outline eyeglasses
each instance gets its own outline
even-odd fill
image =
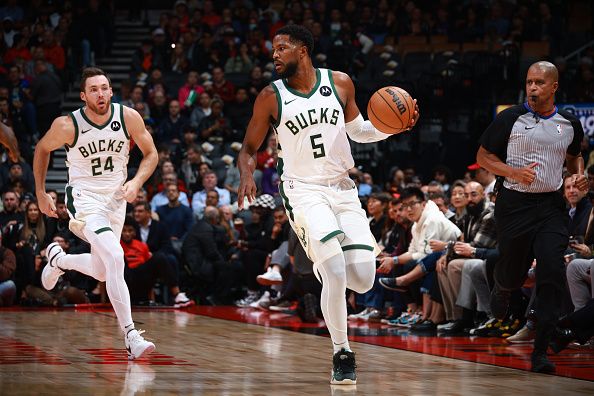
[[[407,203],[403,203],[402,205],[402,209],[406,210],[409,209],[413,209],[411,208],[417,204],[421,203],[421,201],[412,201],[414,202]]]

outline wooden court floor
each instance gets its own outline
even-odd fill
[[[534,374],[526,371],[402,350],[394,347],[373,345],[368,338],[380,334],[378,329],[368,329],[367,336],[356,335],[352,338],[362,340],[351,344],[357,355],[359,384],[351,387],[329,386],[329,376],[331,367],[330,340],[326,337],[304,332],[290,319],[265,313],[234,309],[197,307],[190,312],[173,310],[144,310],[132,312],[138,327],[147,331],[144,336],[156,342],[157,351],[149,357],[130,364],[127,360],[113,311],[108,309],[62,310],[0,310],[0,395],[186,395],[503,395],[594,395],[594,382],[558,376]],[[305,326],[313,333],[322,328],[322,324]]]

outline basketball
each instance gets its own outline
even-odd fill
[[[373,94],[368,103],[367,110],[368,117],[375,128],[384,133],[389,134],[397,134],[405,131],[407,128],[415,110],[414,102],[410,94],[403,89],[395,86],[388,86],[378,90]]]

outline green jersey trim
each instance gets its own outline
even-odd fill
[[[110,227],[103,227],[94,231],[97,234],[99,234],[106,231],[110,231],[114,232],[113,231]]]
[[[284,162],[282,157],[279,157],[277,160],[277,172],[279,177],[282,177],[283,172],[284,168]]]
[[[324,243],[326,242],[335,236],[340,235],[338,234],[343,234],[345,233],[341,230],[336,230],[328,234],[321,239],[321,242]]]
[[[336,98],[344,111],[345,107],[344,103],[341,100],[338,94],[334,81],[332,73],[332,70],[328,69],[328,73],[329,79],[333,93]]]
[[[120,108],[120,120],[122,124],[123,131],[127,139],[130,140],[130,136],[127,130],[124,119],[124,109],[123,111],[124,106],[120,104],[119,106]]]
[[[78,125],[73,113],[72,112],[68,114],[72,120],[74,125],[75,130],[75,134],[73,143],[71,144],[66,143],[66,145],[65,145],[67,149],[75,146],[77,142],[79,134],[79,130]]]
[[[278,128],[280,124],[281,119],[282,115],[282,104],[280,92],[274,83],[271,83],[271,85],[274,91],[275,91],[277,103],[278,111],[277,118],[273,124],[274,128]]]
[[[76,210],[74,206],[74,201],[72,192],[73,188],[74,187],[68,186],[66,187],[67,203],[67,210],[69,211],[73,218],[75,218]]]
[[[84,120],[92,126],[98,129],[102,129],[109,125],[111,122],[113,118],[114,114],[114,105],[115,104],[111,103],[110,108],[111,114],[108,120],[102,125],[98,125],[91,121],[86,115],[83,108],[80,109],[80,113]]]
[[[294,218],[293,209],[289,202],[289,200],[284,191],[283,183],[282,180],[279,186],[279,192],[283,200],[285,208],[289,212],[289,216],[292,221],[294,221]]]
[[[362,244],[353,244],[351,245],[347,245],[342,247],[343,252],[344,251],[351,250],[356,250],[356,249],[360,250],[364,250],[373,251],[374,249],[373,247],[368,245]]]
[[[316,69],[316,77],[317,81],[315,85],[309,93],[305,94],[295,90],[288,85],[288,81],[286,79],[282,79],[283,83],[287,89],[288,91],[297,96],[304,98],[309,98],[316,92],[320,85],[321,81],[321,74],[319,69]]]

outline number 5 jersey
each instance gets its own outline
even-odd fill
[[[331,69],[316,69],[316,83],[310,93],[301,93],[291,88],[285,79],[280,79],[270,83],[276,93],[278,112],[277,119],[272,124],[278,136],[279,151],[277,168],[282,181],[296,180],[308,183],[323,184],[328,181],[344,176],[348,170],[354,166],[354,162],[345,129],[344,110],[344,105],[341,101],[333,81]]]

